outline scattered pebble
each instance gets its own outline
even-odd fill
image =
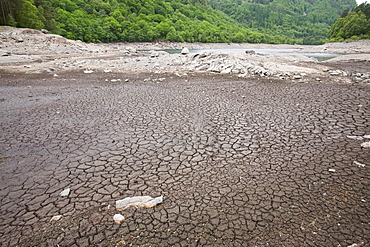
[[[347,136],[347,138],[357,140],[363,140],[363,137],[361,136]]]
[[[114,220],[116,224],[121,224],[125,219],[125,217],[123,215],[119,214],[115,214],[113,218],[113,220]]]
[[[363,241],[362,243],[357,243],[359,244],[355,243],[346,247],[360,247],[364,245]]]
[[[85,70],[84,72],[85,74],[89,74],[95,72],[92,70]]]
[[[357,161],[352,162],[359,167],[365,167],[365,164],[363,164]]]
[[[336,172],[336,170],[334,169],[328,169],[329,172]]]
[[[370,142],[365,142],[361,144],[361,147],[368,148],[370,148]]]
[[[68,196],[71,190],[72,189],[68,188],[64,190],[58,195],[63,196]]]
[[[50,220],[51,221],[59,221],[61,219],[62,215],[55,215],[57,216],[53,216]]]

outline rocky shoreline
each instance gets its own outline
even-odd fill
[[[370,41],[360,41],[345,43],[331,43],[319,46],[255,44],[215,44],[162,42],[152,43],[127,43],[89,44],[79,41],[69,40],[57,35],[47,34],[40,31],[29,29],[17,29],[3,26],[0,30],[0,69],[7,72],[28,74],[37,73],[51,73],[56,76],[60,73],[71,71],[81,71],[81,73],[94,73],[98,72],[113,73],[172,73],[179,76],[185,76],[189,73],[200,73],[229,74],[241,77],[268,77],[287,80],[294,80],[302,82],[308,82],[313,80],[320,81],[324,79],[329,81],[351,83],[370,83]],[[245,49],[247,53],[241,54],[230,52],[207,51],[196,53],[185,52],[178,54],[171,54],[162,50],[183,49],[225,49],[229,51],[235,49]],[[341,54],[346,54],[323,62],[304,56],[320,52]],[[253,52],[257,49],[294,49],[295,54],[281,53],[270,55],[264,55]]]

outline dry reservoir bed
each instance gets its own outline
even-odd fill
[[[0,246],[236,246],[359,246],[370,246],[370,149],[362,144],[370,141],[370,86],[365,84],[301,83],[259,78],[243,79],[227,76],[189,75],[185,78],[162,74],[129,75],[125,74],[84,74],[71,72],[54,77],[48,74],[18,75],[2,74],[0,85],[0,125]],[[115,201],[131,196],[163,196],[163,203],[151,208],[132,207],[120,212],[125,218],[119,225],[114,222]],[[71,189],[65,197],[59,194],[67,188]],[[50,220],[57,215],[63,216],[58,220]]]

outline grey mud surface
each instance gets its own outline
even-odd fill
[[[314,82],[305,84],[267,79],[240,79],[227,76],[195,76],[179,77],[167,75],[84,74],[80,72],[71,72],[54,77],[50,75],[23,75],[1,74],[0,87],[0,246],[329,246],[370,245],[370,149],[360,147],[363,141],[346,138],[350,136],[370,134],[370,87],[366,85],[350,85]],[[164,196],[163,204],[152,208],[130,208],[122,212],[126,219],[121,225],[113,223],[114,202],[129,196]],[[62,197],[58,194],[66,188],[72,188],[69,197]],[[49,221],[54,215],[63,215],[59,221]],[[122,81],[110,82],[118,77]],[[359,167],[355,161],[365,165]]]

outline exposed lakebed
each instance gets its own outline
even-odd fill
[[[235,49],[219,48],[217,49],[190,49],[189,52],[192,53],[200,53],[209,51],[212,52],[221,52],[230,53],[245,54],[247,50],[248,51],[253,51],[257,54],[264,55],[302,55],[315,58],[319,61],[325,61],[342,55],[343,54],[329,53],[323,53],[319,52],[315,53],[302,53],[301,49]],[[171,54],[177,54],[181,53],[181,49],[165,49],[161,51],[163,51],[167,52]]]

